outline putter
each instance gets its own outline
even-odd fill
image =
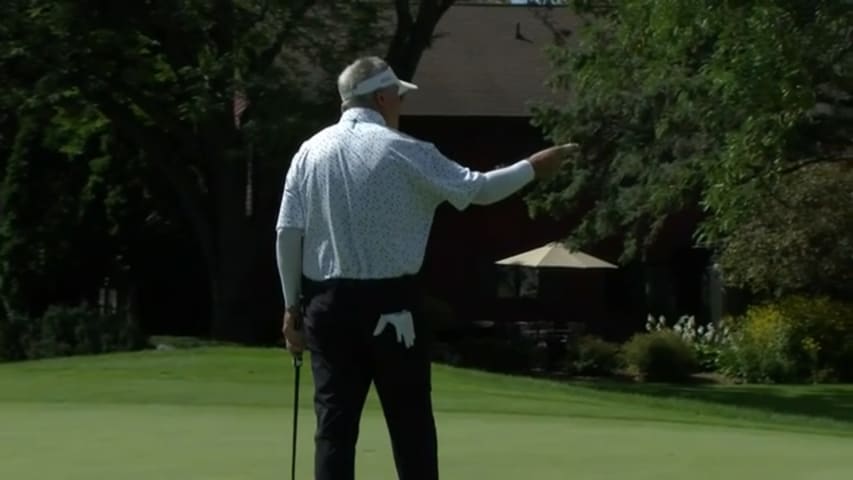
[[[298,410],[299,402],[300,370],[302,363],[302,353],[297,353],[293,355],[293,363],[295,372],[294,381],[294,404],[292,443],[291,479],[291,480],[295,480],[297,443]]]

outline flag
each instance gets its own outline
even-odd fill
[[[248,98],[242,88],[238,88],[235,92],[233,98],[233,111],[235,128],[239,130],[241,126],[241,119],[242,115],[248,107],[250,103]]]
[[[235,69],[235,83],[236,87],[233,95],[232,106],[235,127],[238,131],[241,127],[241,119],[243,114],[251,103],[242,86],[242,80],[238,70]],[[250,140],[248,146],[249,150],[246,156],[245,214],[248,218],[253,214],[253,151],[251,142]]]
[[[234,73],[234,81],[235,89],[232,100],[233,103],[232,108],[235,128],[239,130],[241,127],[241,117],[250,104],[250,102],[243,85],[243,81],[239,69],[235,68]]]

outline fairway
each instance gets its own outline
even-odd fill
[[[272,350],[218,348],[65,359],[0,366],[0,479],[281,479],[289,476],[292,369],[284,352]],[[439,431],[442,478],[451,479],[675,479],[765,478],[784,479],[853,479],[853,424],[848,419],[809,415],[792,415],[667,396],[651,397],[436,367],[434,387]],[[386,431],[376,399],[372,395],[363,421],[358,460],[359,479],[395,479]],[[301,406],[298,478],[311,479],[313,419],[310,410],[310,374],[305,373]],[[818,394],[814,386],[785,389],[786,396]],[[853,398],[853,390],[841,389],[847,401]]]

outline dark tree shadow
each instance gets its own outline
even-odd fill
[[[853,387],[832,385],[806,386],[759,386],[702,384],[678,385],[656,384],[610,381],[572,382],[596,390],[644,395],[654,397],[681,398],[751,409],[769,413],[795,415],[853,423]]]

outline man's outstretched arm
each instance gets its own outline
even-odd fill
[[[525,159],[503,168],[484,173],[485,180],[473,199],[472,203],[480,205],[486,205],[497,202],[511,195],[520,190],[526,185],[536,179],[547,179],[555,175],[568,155],[578,150],[577,144],[566,144],[540,151]]]
[[[471,202],[477,205],[487,205],[495,203],[508,197],[521,189],[526,185],[534,180],[535,176],[534,170],[531,164],[528,160],[521,160],[509,166],[484,173],[485,181]]]

